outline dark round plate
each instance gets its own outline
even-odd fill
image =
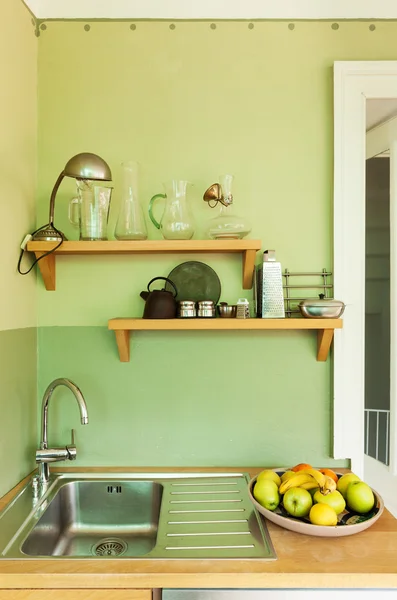
[[[219,278],[214,270],[206,264],[198,261],[187,261],[177,266],[169,273],[168,277],[176,286],[178,293],[176,298],[178,301],[187,300],[191,300],[197,302],[203,300],[211,300],[217,305],[221,294],[221,284]],[[165,290],[172,291],[170,284],[166,283]]]

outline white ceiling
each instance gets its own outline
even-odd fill
[[[366,129],[367,131],[396,116],[397,116],[397,99],[368,99],[366,103]]]
[[[392,19],[397,18],[397,0],[250,0],[86,0],[24,0],[36,17],[40,19],[84,18],[89,19],[97,18],[160,19],[289,19],[293,20],[306,19]]]

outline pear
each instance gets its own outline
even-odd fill
[[[278,492],[278,488],[275,482],[271,480],[267,479],[263,479],[255,484],[253,491],[253,495],[259,504],[265,508],[271,511],[275,510],[279,504],[280,500],[280,496]]]
[[[264,470],[258,474],[256,482],[257,481],[258,482],[262,480],[270,480],[275,482],[278,488],[280,486],[281,482],[280,476],[274,471],[270,469],[266,470]]]

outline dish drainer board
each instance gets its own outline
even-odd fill
[[[290,317],[294,314],[300,315],[298,303],[309,298],[318,299],[319,294],[324,294],[324,298],[333,298],[333,293],[332,272],[324,268],[319,272],[291,272],[286,268],[283,273],[283,286],[285,309],[286,317]],[[299,283],[290,283],[291,278],[297,278]],[[304,290],[308,291],[304,295]],[[300,278],[305,278],[304,280]],[[299,282],[304,281],[304,283]]]

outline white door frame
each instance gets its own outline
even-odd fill
[[[364,380],[365,336],[365,170],[366,148],[366,98],[397,98],[397,61],[334,62],[334,296],[347,304],[344,316],[344,329],[335,331],[334,353],[334,458],[351,458],[352,470],[360,476],[364,476]],[[392,473],[396,473],[396,443],[390,436],[390,466]],[[391,363],[397,365],[395,351],[391,346]],[[397,324],[392,312],[391,317],[392,336]],[[390,423],[391,430],[397,431],[397,423]],[[392,302],[397,299],[396,293],[392,291]],[[391,409],[394,394],[391,390]],[[391,416],[396,414],[395,405]]]

